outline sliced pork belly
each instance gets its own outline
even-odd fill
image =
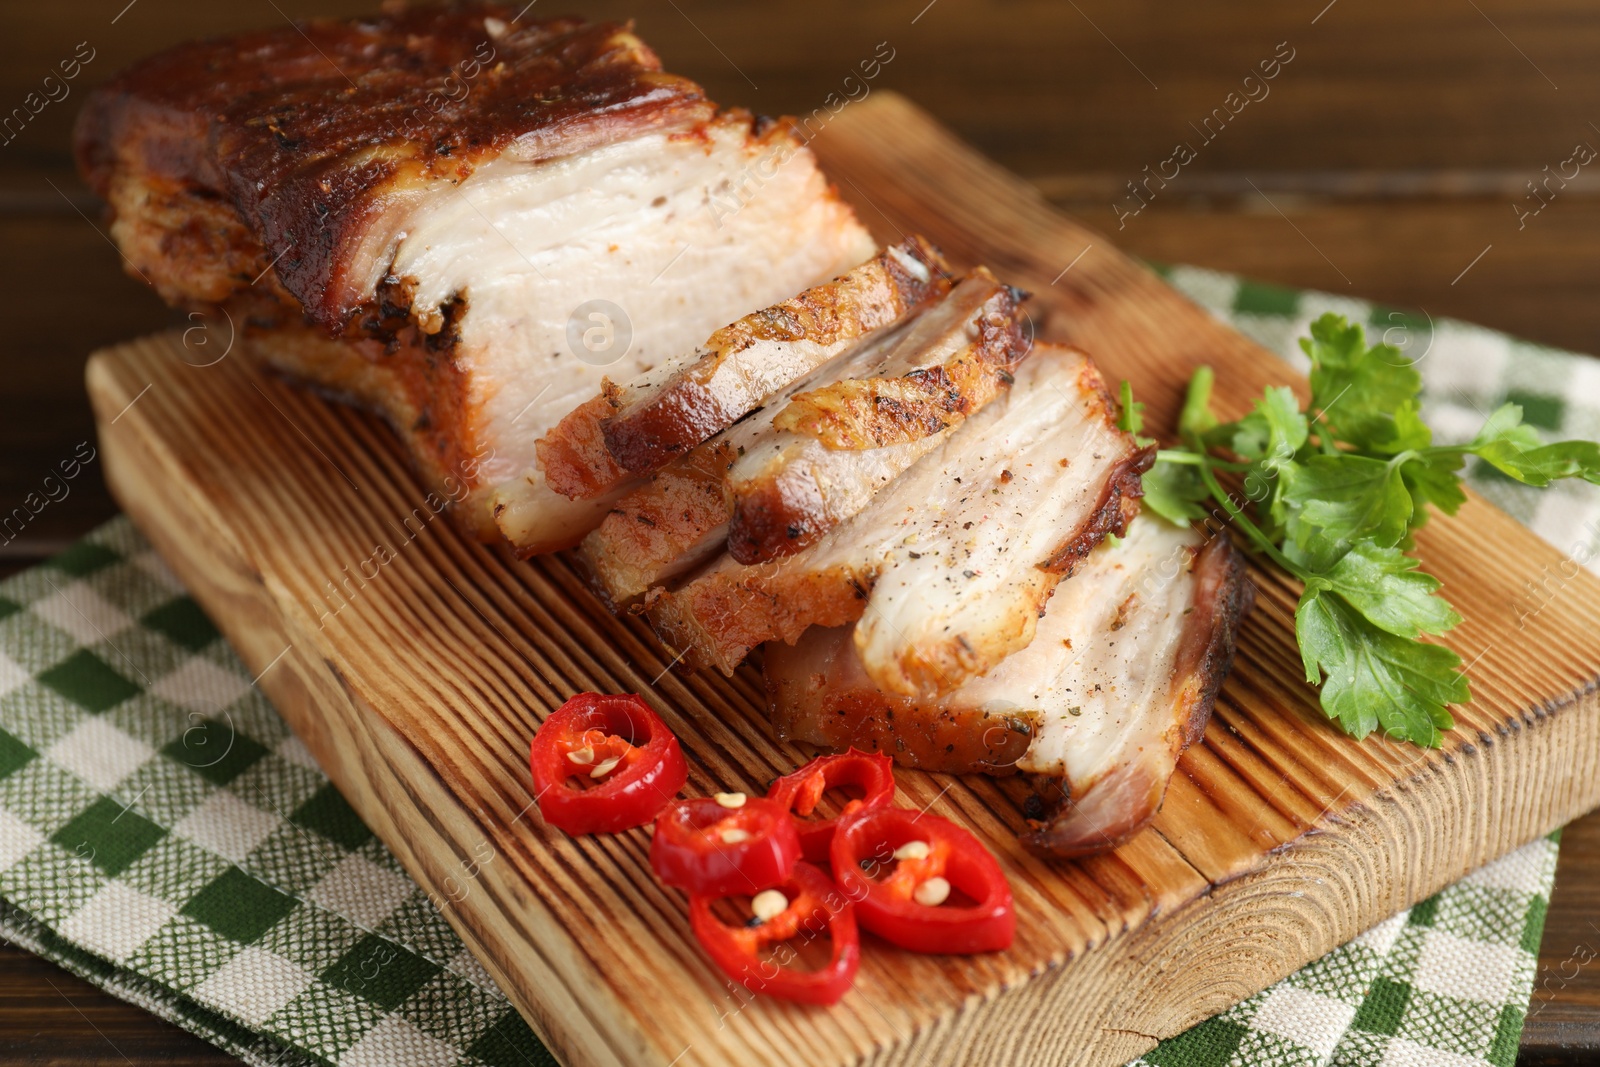
[[[1235,629],[1252,593],[1239,556],[1223,534],[1207,542],[1195,531],[1148,517],[1133,520],[1122,543],[1102,546],[1054,593],[1031,644],[949,694],[931,701],[885,692],[864,671],[850,628],[813,629],[792,646],[776,643],[766,647],[765,668],[774,726],[779,738],[889,752],[901,763],[939,772],[1031,773],[1042,796],[1071,799],[1060,804],[1027,836],[1031,845],[1067,857],[1119,845],[1154,817],[1182,749],[1200,737],[1232,657]]]
[[[740,548],[755,544],[772,557],[795,552],[864,507],[874,494],[940,443],[949,429],[996,397],[1027,350],[1017,293],[980,268],[970,273],[943,299],[906,322],[876,332],[768,399],[763,408],[671,463],[616,502],[607,518],[583,542],[583,554],[599,588],[614,606],[630,603],[652,587],[684,573],[728,546],[737,560]],[[888,388],[905,381],[939,383],[926,388],[939,418],[908,415],[909,429],[883,447],[828,448],[810,434],[778,429],[776,423],[794,408],[798,398],[842,387]],[[757,538],[763,522],[776,530]]]
[[[652,472],[763,404],[774,392],[832,358],[870,330],[890,324],[919,303],[942,296],[949,286],[949,270],[939,253],[919,237],[911,237],[853,275],[755,315],[713,338],[688,363],[665,367],[633,383],[615,398],[615,412],[602,426],[609,451],[624,469],[639,474]]]
[[[988,270],[980,267],[965,277],[944,301],[917,318],[874,373],[834,375],[824,382],[815,376],[774,408],[770,431],[740,443],[725,482],[732,505],[727,541],[731,557],[742,564],[764,563],[802,550],[830,529],[857,513],[880,489],[943,440],[945,435],[1000,394],[1033,342],[1023,323],[1022,292],[999,284]]]
[[[468,525],[486,537],[500,524],[525,553],[574,544],[604,513],[604,503],[573,507],[545,484],[533,443],[610,379],[627,382],[696,346],[716,328],[862,263],[875,247],[789,125],[718,110],[692,82],[663,73],[654,53],[625,28],[573,19],[530,20],[500,5],[470,4],[445,8],[420,7],[349,21],[318,20],[184,45],[137,64],[91,95],[77,127],[79,165],[113,212],[112,235],[132,266],[174,304],[223,306],[247,335],[247,349],[274,365],[378,409],[416,449],[418,465],[437,485],[440,470],[456,476]],[[307,325],[350,349],[319,345]]]
[[[845,274],[723,327],[696,349],[624,386],[607,377],[599,394],[571,411],[536,445],[548,485],[567,496],[581,499],[603,494],[628,475],[650,473],[672,457],[680,456],[767,401],[770,395],[842,353],[868,334],[893,324],[950,291],[949,268],[938,251],[920,237],[912,236]],[[620,462],[608,445],[608,435],[627,462]]]
[[[746,566],[725,555],[675,589],[651,591],[648,612],[662,638],[700,664],[731,672],[752,648],[768,640],[794,641],[812,625],[835,626],[864,618],[853,637],[868,675],[889,692],[945,692],[984,672],[1029,642],[1050,590],[1109,532],[1119,532],[1153,453],[1116,428],[1114,404],[1093,364],[1080,351],[1037,343],[1007,392],[943,438],[934,449],[883,489],[851,520],[830,530],[805,550],[774,562]]]

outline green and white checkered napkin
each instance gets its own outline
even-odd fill
[[[552,1064],[553,1060],[433,907],[327,781],[199,609],[128,522],[117,519],[50,563],[0,583],[0,934],[256,1064],[409,1067]],[[1162,1067],[1238,1064],[1511,1065],[1529,995],[1556,855],[1555,842],[1540,840],[1378,927],[1264,993],[1150,1052],[1141,1062]],[[1293,341],[1322,310],[1340,310],[1415,346],[1429,391],[1429,418],[1445,437],[1470,437],[1481,416],[1508,396],[1523,403],[1530,421],[1569,436],[1600,437],[1600,417],[1578,399],[1600,396],[1600,366],[1443,319],[1433,326],[1343,299],[1264,288],[1212,273],[1179,268],[1165,272],[1179,289],[1274,350],[1298,359]],[[1539,497],[1475,472],[1479,487],[1563,549],[1591,543],[1598,500],[1564,486]]]

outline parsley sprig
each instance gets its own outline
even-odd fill
[[[1436,445],[1420,414],[1420,376],[1411,361],[1392,345],[1367,346],[1362,327],[1330,312],[1313,323],[1301,346],[1311,360],[1310,401],[1303,410],[1289,387],[1268,387],[1243,419],[1221,423],[1210,406],[1214,372],[1201,366],[1192,377],[1178,424],[1178,447],[1162,450],[1144,480],[1145,506],[1174,523],[1226,519],[1255,550],[1304,585],[1295,616],[1296,637],[1309,684],[1320,687],[1321,708],[1346,732],[1360,739],[1378,728],[1394,738],[1433,747],[1454,723],[1445,705],[1471,700],[1457,653],[1421,638],[1450,631],[1462,619],[1437,592],[1441,584],[1408,555],[1414,531],[1426,521],[1430,504],[1451,515],[1466,501],[1459,472],[1473,455],[1519,482],[1539,487],[1572,476],[1600,485],[1600,445],[1583,440],[1544,444],[1513,403],[1500,406],[1468,445]],[[1143,430],[1142,408],[1124,382],[1122,428],[1136,434]],[[1240,485],[1236,493],[1224,488],[1219,473]]]

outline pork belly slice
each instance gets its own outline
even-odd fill
[[[885,365],[872,375],[834,375],[827,381],[811,380],[777,410],[770,432],[743,445],[726,478],[733,509],[727,538],[730,557],[742,564],[764,563],[798,552],[859,511],[887,483],[942,441],[946,434],[998,396],[1032,346],[1021,305],[1027,294],[1000,284],[981,266],[968,274],[942,303],[918,317]]]
[[[652,475],[646,484],[622,497],[605,520],[583,543],[583,553],[598,587],[614,605],[629,604],[652,587],[679,576],[727,547],[736,561],[757,561],[794,553],[863,508],[873,495],[940,443],[951,428],[998,396],[1028,349],[1016,291],[997,282],[989,271],[980,267],[967,275],[942,299],[907,321],[878,331],[768,399],[764,407]],[[799,399],[841,388],[890,389],[909,381],[927,414],[902,404],[903,425],[885,446],[866,441],[853,448],[831,448],[812,435],[777,427]],[[754,549],[755,560],[745,559],[740,549]],[[893,413],[877,417],[887,428]]]
[[[837,356],[866,335],[897,322],[951,290],[950,269],[939,252],[922,238],[914,235],[849,272],[717,330],[695,350],[625,385],[606,378],[599,393],[567,414],[537,445],[546,481],[555,490],[574,499],[600,495],[632,473],[647,474],[688,451],[767,401],[769,395]]]
[[[863,670],[850,628],[811,629],[793,647],[776,642],[765,649],[765,668],[774,729],[780,738],[887,752],[903,764],[949,773],[1025,773],[1035,776],[1034,786],[1053,808],[1025,838],[1041,851],[1072,857],[1116,847],[1155,816],[1181,751],[1202,735],[1218,689],[1231,663],[1236,629],[1252,598],[1241,557],[1223,533],[1207,542],[1199,533],[1150,516],[1133,520],[1121,544],[1101,546],[1051,598],[1032,643],[953,692],[933,701],[887,693]]]
[[[859,513],[800,552],[773,562],[745,566],[725,555],[675,589],[651,591],[646,606],[660,636],[698,664],[731,673],[752,647],[767,641],[795,642],[810,625],[836,626],[862,619],[852,636],[869,677],[891,693],[934,694],[955,689],[1029,643],[1050,590],[1109,532],[1120,532],[1153,454],[1115,426],[1115,405],[1091,361],[1078,350],[1038,343],[1004,394],[943,438],[930,452],[879,492]]]
[[[686,365],[668,367],[635,382],[617,398],[615,414],[602,425],[608,449],[622,467],[636,473],[650,473],[761,405],[776,390],[833,357],[868,330],[889,324],[916,304],[942,295],[949,287],[949,271],[938,251],[917,236],[890,248],[858,281],[818,290],[734,324],[726,335],[714,339]]]
[[[185,45],[137,64],[91,95],[78,126],[79,165],[112,209],[112,235],[132,265],[170,301],[186,306],[223,305],[263,360],[378,409],[414,447],[422,440],[431,451],[415,458],[423,472],[460,471],[467,524],[483,536],[496,535],[495,515],[524,554],[573,544],[604,515],[604,506],[573,507],[544,482],[533,443],[610,378],[626,382],[688,351],[719,327],[864,262],[876,247],[822,175],[791,125],[718,110],[692,82],[663,73],[656,55],[626,28],[574,19],[531,20],[502,5],[470,4],[445,8],[416,8],[346,22],[319,20]],[[299,336],[307,324],[353,348],[336,354]],[[592,330],[610,346],[568,343]],[[379,365],[370,375],[351,368],[352,358]]]

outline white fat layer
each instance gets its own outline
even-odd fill
[[[995,285],[979,282],[960,285],[943,302],[898,324],[876,331],[809,373],[800,376],[769,398],[762,408],[710,439],[705,447],[728,446],[738,457],[730,469],[726,483],[736,495],[751,479],[772,475],[810,480],[804,488],[824,495],[830,516],[848,517],[867,504],[875,494],[947,437],[949,429],[922,439],[876,449],[831,450],[810,436],[775,429],[772,422],[797,394],[840,380],[903,375],[921,367],[945,363],[977,337],[977,316]],[[729,525],[725,523],[703,534],[696,542],[649,579],[651,584],[673,580],[704,564],[725,545]]]
[[[731,212],[713,198],[745,155],[741,139],[724,132],[704,144],[653,134],[541,165],[500,160],[483,166],[455,191],[437,196],[418,216],[397,250],[393,272],[416,280],[415,307],[436,308],[459,294],[467,300],[457,360],[472,366],[472,400],[482,405],[483,431],[499,445],[488,479],[508,478],[535,460],[532,443],[578,404],[597,393],[603,377],[627,381],[656,363],[688,351],[720,326],[832,273],[843,250],[807,233],[822,221],[813,210],[790,214],[797,203],[827,211],[832,205],[797,188],[821,177],[798,155],[741,210]],[[568,347],[568,323],[580,304],[603,299],[620,307],[633,336],[621,357],[601,366],[578,358]],[[758,268],[749,257],[758,248],[764,258]]]
[[[973,679],[940,702],[950,708],[985,710],[994,714],[1029,713],[1038,720],[1034,739],[1018,768],[1029,772],[1065,776],[1078,792],[1113,767],[1129,762],[1145,746],[1164,749],[1163,734],[1172,727],[1173,674],[1187,612],[1193,605],[1196,581],[1190,566],[1200,536],[1156,518],[1142,517],[1132,522],[1122,543],[1098,548],[1070,579],[1058,585],[1031,643],[980,678]]]
[[[1099,401],[1080,388],[1081,354],[1055,350],[1037,353],[1020,368],[1010,391],[962,425],[942,448],[920,461],[843,531],[831,553],[846,551],[845,538],[871,536],[874,554],[885,560],[854,638],[864,666],[880,687],[911,696],[921,690],[900,664],[923,648],[963,641],[971,648],[1004,653],[1028,644],[1036,624],[1038,604],[1050,585],[1039,567],[1095,511],[1110,472],[1127,454],[1126,444],[1106,420]]]
[[[949,429],[918,440],[875,449],[831,450],[810,436],[775,429],[773,421],[795,395],[840,380],[900,376],[919,368],[945,363],[976,338],[978,313],[995,286],[980,282],[965,282],[939,304],[897,325],[876,331],[810,373],[802,375],[771,397],[762,408],[709,440],[708,447],[726,444],[739,456],[727,475],[729,488],[736,493],[750,480],[770,473],[809,480],[808,488],[826,497],[829,515],[847,518],[869,502],[872,496],[948,437]],[[662,583],[679,577],[711,558],[726,542],[728,526],[725,522],[704,535],[651,579]]]
[[[872,494],[944,439],[949,430],[915,441],[874,449],[829,449],[811,436],[776,430],[772,423],[796,395],[839,381],[904,376],[918,369],[946,364],[978,339],[978,318],[984,304],[996,291],[994,283],[971,277],[959,283],[943,301],[892,328],[878,332],[780,391],[753,415],[724,433],[741,455],[729,471],[728,484],[734,489],[797,462],[816,469],[819,487],[838,488],[840,506],[858,496],[854,507],[836,513],[847,514],[863,505]]]
[[[764,396],[778,391],[860,345],[861,341],[837,340],[826,344],[807,337],[797,340],[770,338],[746,342],[744,346],[721,355],[704,349],[658,365],[625,387],[621,402],[625,411],[632,404],[648,402],[666,388],[679,372],[687,370],[708,395],[727,398],[731,408],[739,405],[730,398]],[[925,284],[932,278],[928,266],[896,245],[888,247],[885,253]],[[958,302],[949,305],[945,315],[958,314],[975,293],[981,303],[993,290],[970,278],[964,292],[959,284],[953,294]],[[861,295],[863,302],[888,303],[892,286],[877,270],[876,295]],[[728,411],[730,418],[743,414],[739,411]],[[863,285],[863,279],[857,277],[855,284]],[[936,328],[929,322],[922,329]]]
[[[920,281],[925,283],[930,281],[931,275],[927,265],[904,251],[898,245],[887,248],[887,254],[893,259],[905,270]]]
[[[846,350],[844,344],[824,344],[809,338],[794,340],[767,338],[751,341],[734,356],[720,362],[712,376],[721,381],[723,375],[754,380],[759,388],[777,387],[811,371]],[[623,407],[653,395],[669,383],[678,372],[700,360],[706,353],[697,349],[681,354],[652,367],[624,387],[620,402]]]
[[[624,482],[606,492],[586,499],[572,499],[554,491],[546,484],[542,470],[536,466],[527,469],[519,479],[499,487],[493,495],[494,520],[502,534],[512,545],[525,550],[545,551],[555,547],[566,547],[574,538],[573,533],[585,531],[599,525],[610,509],[632,487]]]
[[[841,359],[856,356],[877,334],[864,340],[821,343],[808,337],[797,340],[777,338],[758,339],[717,361],[703,387],[715,394],[718,381],[739,381],[760,393],[777,393],[786,401],[800,390],[793,387],[804,380],[808,389],[823,381],[838,380]],[[698,350],[658,365],[627,385],[622,398],[623,407],[650,397],[669,383],[676,373],[708,354]],[[894,245],[885,251],[926,283],[930,276],[927,267]],[[953,305],[944,314],[956,314],[982,285],[970,282],[966,293]],[[763,405],[775,416],[772,398]]]
[[[497,488],[496,504],[516,510],[526,543],[571,539],[574,510],[538,477],[534,442],[576,406],[599,392],[603,377],[627,382],[657,364],[690,351],[719,327],[856,265],[873,252],[871,239],[832,196],[809,153],[796,152],[778,167],[762,167],[764,148],[749,145],[746,125],[730,122],[709,126],[705,140],[652,133],[566,158],[530,164],[508,156],[482,166],[461,185],[435,194],[413,212],[394,252],[392,273],[415,282],[414,310],[422,322],[458,295],[466,301],[454,361],[467,377],[469,434],[493,450],[481,471],[481,484]],[[606,364],[579,359],[568,345],[568,324],[581,305],[598,299],[618,306],[632,335],[626,350]],[[762,184],[744,179],[752,172],[766,178]]]

